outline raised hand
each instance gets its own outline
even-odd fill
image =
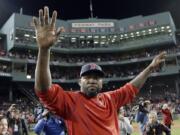
[[[165,63],[166,54],[168,54],[164,51],[165,52],[162,52],[158,55],[154,57],[153,61],[151,62],[149,66],[151,69],[155,69],[159,67],[164,61]]]
[[[136,87],[140,89],[144,84],[151,72],[160,66],[160,64],[164,62],[166,57],[166,52],[161,52],[159,55],[155,56],[151,63],[139,74],[130,82],[132,84]]]
[[[35,29],[36,34],[36,38],[39,48],[49,48],[55,43],[58,38],[58,37],[63,29],[64,28],[60,28],[56,29],[56,25],[55,27],[57,17],[57,13],[58,12],[54,11],[53,12],[51,21],[49,21],[49,9],[48,7],[44,7],[44,13],[42,9],[39,10],[39,21],[37,18],[33,17],[33,21]]]

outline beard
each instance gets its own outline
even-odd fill
[[[92,91],[88,92],[90,91],[86,92],[86,96],[90,97],[88,98],[94,97],[100,92],[96,91],[90,92]]]
[[[83,88],[83,92],[87,97],[91,98],[97,96],[97,95],[100,91],[100,88],[98,87],[85,87]]]

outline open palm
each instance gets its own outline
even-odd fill
[[[49,23],[49,11],[48,7],[44,7],[44,14],[42,9],[39,10],[39,21],[38,19],[34,17],[33,20],[35,28],[36,34],[36,39],[39,47],[44,48],[48,48],[52,46],[56,41],[58,37],[62,30],[62,28],[56,29],[55,25],[56,23],[57,13],[55,10],[53,13],[51,21]]]

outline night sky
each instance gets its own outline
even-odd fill
[[[177,28],[180,28],[180,0],[92,0],[94,17],[100,18],[113,19],[121,19],[130,17],[138,15],[148,15],[162,12],[166,11],[170,11],[176,24]],[[23,14],[32,15],[38,16],[38,10],[46,5],[50,7],[50,11],[55,10],[59,11],[58,12],[58,18],[63,20],[76,19],[89,18],[90,16],[89,0],[0,0],[0,28],[10,16],[13,12],[19,12],[21,7],[23,8]]]

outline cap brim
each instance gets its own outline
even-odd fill
[[[82,76],[93,75],[91,74],[96,75],[100,77],[104,77],[104,75],[105,75],[103,71],[95,70],[91,70],[87,71],[82,74],[81,73],[81,78]]]

